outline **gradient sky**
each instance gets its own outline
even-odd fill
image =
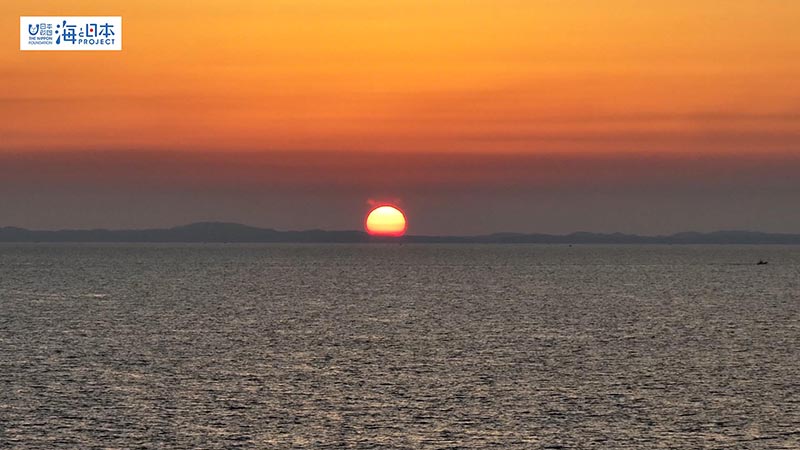
[[[800,2],[780,0],[560,1],[511,0],[143,1],[5,1],[0,11],[0,224],[39,228],[168,226],[199,220],[225,220],[281,228],[358,229],[371,201],[396,201],[408,212],[410,233],[438,233],[614,231],[649,233],[737,228],[800,233]],[[19,15],[123,15],[123,52],[19,52]]]

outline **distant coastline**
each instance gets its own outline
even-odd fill
[[[398,238],[377,238],[360,231],[327,231],[323,230],[281,231],[233,223],[213,222],[201,222],[170,228],[126,230],[93,229],[81,230],[32,230],[14,227],[0,227],[0,242],[26,242],[57,243],[61,242],[171,243],[361,243],[378,242],[433,243],[564,244],[800,244],[800,234],[788,234],[745,231],[686,232],[668,235],[646,236],[631,234],[578,232],[562,235],[542,234],[502,233],[468,236],[439,236],[409,235]]]

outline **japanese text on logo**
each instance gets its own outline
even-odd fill
[[[21,16],[20,21],[20,50],[122,50],[122,25],[120,16]]]

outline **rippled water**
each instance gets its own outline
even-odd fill
[[[800,449],[800,247],[667,246],[315,245],[127,245],[1,245],[0,250],[0,447],[5,448],[504,448],[685,448]]]

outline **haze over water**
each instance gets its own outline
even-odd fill
[[[0,448],[86,448],[504,448],[714,448],[771,449],[800,447],[800,247],[756,246],[242,245],[0,245]]]

